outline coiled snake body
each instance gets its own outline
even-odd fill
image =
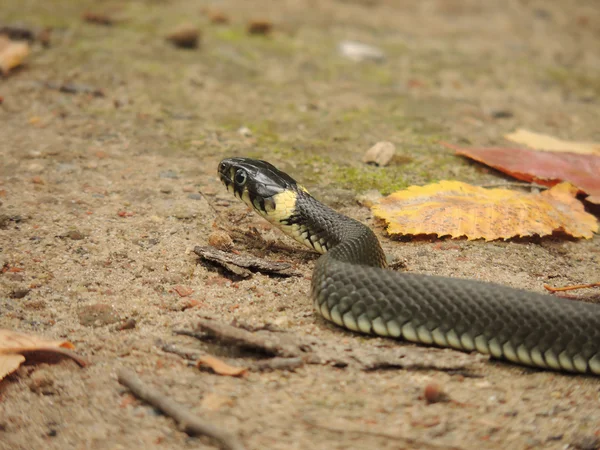
[[[312,279],[312,297],[315,309],[325,318],[338,325],[354,331],[404,339],[414,342],[488,354],[520,364],[561,371],[600,374],[600,306],[583,303],[479,281],[387,271],[384,252],[371,229],[359,222],[338,213],[314,199],[307,191],[288,175],[266,162],[245,158],[229,158],[219,164],[220,177],[227,189],[287,234],[323,254],[316,263]]]

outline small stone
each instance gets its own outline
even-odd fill
[[[56,394],[56,389],[54,385],[54,381],[52,377],[48,372],[44,371],[34,371],[27,382],[27,384],[31,391],[38,394],[47,395],[51,395]]]
[[[190,210],[182,208],[179,208],[173,212],[172,216],[180,220],[188,220],[192,219],[196,217],[196,213]]]
[[[95,304],[85,306],[79,310],[78,315],[80,324],[84,326],[92,326],[97,327],[111,324],[119,321],[120,319],[113,307],[107,304],[97,303]]]
[[[85,235],[81,232],[78,230],[71,230],[64,234],[64,237],[66,237],[72,240],[83,240],[85,237]]]
[[[197,193],[193,193],[188,195],[188,198],[194,200],[202,200],[202,195]]]
[[[182,48],[189,49],[193,49],[198,47],[200,36],[200,32],[196,26],[189,24],[183,24],[176,28],[171,33],[167,35],[166,39],[170,41],[176,46]]]
[[[512,111],[508,110],[495,110],[491,112],[491,117],[495,118],[496,119],[503,119],[512,118],[514,115]]]
[[[252,137],[252,132],[248,127],[244,126],[242,126],[237,130],[238,134],[239,134],[245,137]]]
[[[234,247],[233,241],[230,236],[226,232],[219,230],[213,232],[209,235],[208,240],[209,245],[223,251],[229,251]]]
[[[269,21],[265,20],[254,20],[249,22],[247,28],[247,32],[250,34],[262,35],[266,35],[271,33],[273,28],[273,24]]]
[[[159,178],[177,179],[179,178],[176,172],[172,170],[168,170],[166,171],[161,171],[159,175],[161,177]]]
[[[5,214],[1,214],[0,217],[0,229],[5,229],[7,228],[10,221],[10,216],[9,216]]]
[[[449,399],[448,395],[444,392],[442,387],[436,383],[430,383],[425,386],[424,391],[424,397],[427,403],[429,404],[448,401]]]
[[[45,184],[45,182],[43,178],[39,176],[33,176],[31,180],[34,184],[43,185]]]
[[[380,49],[360,42],[352,41],[342,41],[339,45],[339,50],[342,55],[347,58],[354,61],[359,62],[363,61],[382,62],[385,60],[385,54]]]
[[[36,173],[43,173],[45,170],[45,166],[41,164],[37,163],[32,163],[27,167],[28,171],[35,174]]]
[[[392,142],[382,141],[377,143],[367,151],[363,157],[362,162],[369,164],[373,164],[379,166],[385,166],[389,164],[393,157],[395,152],[395,146]]]
[[[165,187],[161,187],[160,190],[161,193],[168,194],[172,193],[172,188],[167,186],[163,186]]]
[[[9,296],[14,299],[20,299],[25,297],[31,290],[29,289],[23,288],[25,289],[16,289],[11,292]]]
[[[596,436],[591,434],[575,434],[571,440],[571,446],[576,449],[581,450],[596,450],[600,449],[600,436]]]
[[[128,330],[133,329],[136,327],[137,323],[135,319],[131,318],[128,319],[116,325],[115,329],[118,331]]]

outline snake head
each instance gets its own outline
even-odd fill
[[[266,161],[240,157],[223,159],[218,166],[218,171],[220,178],[227,190],[263,215],[269,213],[275,208],[274,197],[284,192],[296,191],[298,186],[295,180]]]

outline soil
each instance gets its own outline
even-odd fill
[[[600,9],[597,0],[480,2],[474,0],[220,1],[208,6],[189,0],[105,1],[33,0],[0,3],[1,21],[37,29],[52,28],[49,48],[34,42],[26,65],[0,81],[0,217],[0,313],[0,327],[71,341],[90,364],[83,370],[70,360],[23,366],[0,383],[0,449],[37,449],[216,448],[210,439],[186,436],[171,419],[133,397],[115,379],[118,367],[133,368],[141,379],[209,421],[238,434],[249,449],[600,448],[600,379],[534,370],[506,363],[482,361],[466,372],[425,369],[364,370],[357,365],[307,364],[293,371],[250,372],[244,377],[222,376],[190,366],[181,357],[161,350],[164,343],[205,351],[237,366],[249,365],[260,356],[174,334],[174,328],[192,328],[201,316],[256,327],[266,326],[346,352],[377,353],[423,350],[400,342],[357,335],[328,324],[313,312],[308,293],[314,255],[296,245],[228,195],[215,174],[221,158],[236,155],[265,158],[306,185],[315,196],[375,229],[390,257],[402,261],[408,271],[480,279],[541,292],[545,283],[559,286],[599,281],[600,237],[580,241],[559,237],[501,242],[416,240],[408,242],[391,241],[355,196],[372,188],[384,192],[447,178],[485,185],[507,181],[503,175],[448,153],[438,141],[486,145],[503,144],[502,135],[520,126],[567,139],[600,141]],[[213,231],[223,231],[233,238],[234,251],[291,263],[302,276],[276,277],[260,274],[239,280],[193,254],[194,245],[206,245]],[[365,167],[360,158],[377,141],[392,141],[398,150],[392,165],[385,168]],[[356,62],[339,54],[338,44],[347,39],[379,47],[386,60]],[[202,30],[199,48],[178,48],[165,37],[187,22]],[[425,395],[438,385],[451,400],[428,404]],[[110,16],[113,24],[84,22],[85,11]],[[597,289],[573,292],[579,300],[599,302]],[[217,13],[229,23],[211,23]]]

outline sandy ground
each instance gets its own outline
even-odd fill
[[[229,25],[211,25],[199,2],[182,0],[113,2],[29,1],[0,3],[1,21],[54,28],[49,49],[35,43],[26,67],[0,81],[0,218],[0,266],[13,269],[0,274],[0,326],[73,342],[91,364],[82,370],[71,361],[25,366],[0,383],[0,449],[37,449],[214,448],[208,439],[187,437],[173,421],[133,398],[116,382],[116,369],[125,366],[202,417],[239,434],[249,449],[600,448],[600,379],[538,371],[498,362],[480,362],[464,374],[433,370],[365,370],[314,363],[293,371],[251,372],[244,378],[224,377],[190,367],[180,357],[160,350],[164,342],[206,351],[237,365],[250,364],[257,356],[232,354],[232,349],[172,334],[174,328],[191,328],[200,316],[255,326],[268,325],[339,352],[384,355],[415,348],[389,340],[359,336],[329,325],[313,312],[307,295],[315,257],[275,231],[229,196],[216,177],[217,162],[225,156],[246,155],[267,159],[295,176],[327,203],[375,228],[390,256],[403,261],[409,271],[481,279],[542,292],[542,284],[565,285],[599,281],[600,238],[582,242],[557,238],[494,243],[455,241],[391,242],[367,210],[356,205],[355,195],[370,188],[386,190],[443,179],[492,184],[506,180],[499,174],[449,154],[436,143],[441,140],[486,145],[502,143],[502,134],[520,126],[576,140],[600,140],[600,8],[597,1],[386,1],[382,0],[250,2],[227,0],[208,5],[227,14]],[[240,282],[198,259],[190,249],[204,244],[216,228],[232,235],[236,251],[293,263],[301,277],[275,278],[259,274]],[[399,160],[387,169],[364,168],[359,159],[366,149],[381,139],[396,143]],[[337,44],[346,38],[378,46],[386,55],[386,61],[357,63],[339,56]],[[163,36],[183,22],[195,23],[204,32],[199,50],[176,50]],[[46,82],[84,85],[103,90],[104,97],[51,90]],[[423,396],[425,385],[437,382],[453,401],[428,405]],[[82,12],[107,11],[119,21],[109,27],[82,22]],[[249,20],[269,20],[275,25],[271,36],[249,36],[245,30]],[[598,292],[588,289],[572,296],[598,302]],[[120,329],[127,319],[136,320],[133,329]],[[245,125],[252,135],[237,132]]]

